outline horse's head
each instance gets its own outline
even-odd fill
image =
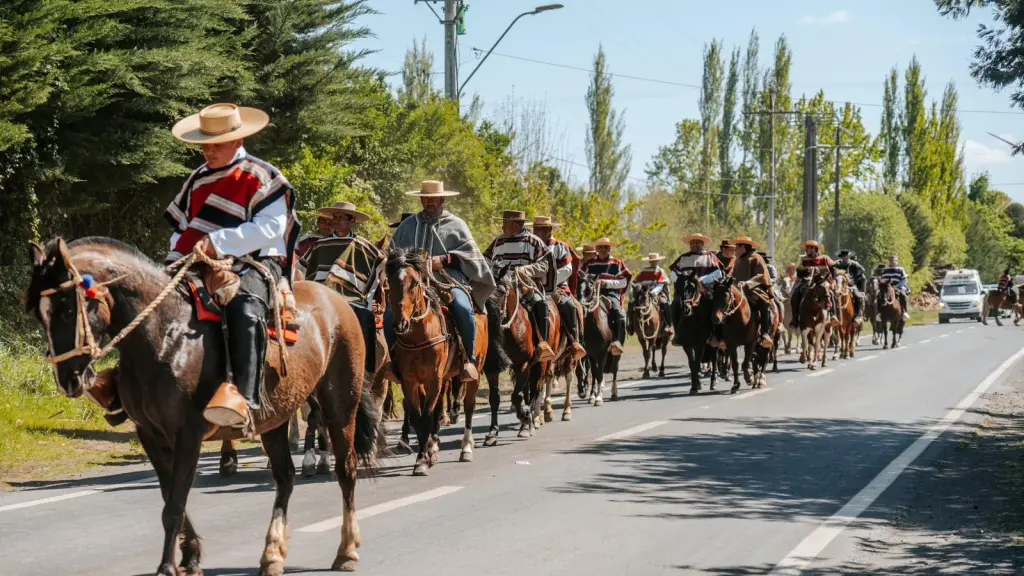
[[[405,334],[410,330],[412,321],[420,314],[425,314],[428,308],[426,293],[427,289],[426,284],[430,274],[431,259],[425,251],[393,248],[389,251],[385,265],[388,293],[388,303],[391,310],[393,326],[397,334]]]
[[[596,290],[596,277],[589,274],[581,274],[578,283],[577,288],[578,298],[580,302],[592,302],[597,297]]]
[[[649,287],[638,283],[634,283],[630,285],[630,298],[634,305],[635,306],[646,306],[650,300],[650,294]]]
[[[809,298],[813,301],[824,303],[828,301],[830,296],[830,289],[829,276],[826,274],[812,273],[808,281],[808,287],[805,299]]]
[[[738,299],[742,298],[742,294],[736,286],[733,278],[729,277],[725,277],[715,281],[711,287],[712,319],[715,324],[722,324],[728,316],[735,312],[738,307]]]
[[[73,246],[69,248],[63,239],[57,237],[44,247],[33,242],[29,242],[29,258],[33,267],[31,279],[25,300],[26,310],[37,318],[43,326],[49,343],[48,362],[52,365],[58,387],[69,397],[76,398],[91,385],[95,374],[91,366],[94,354],[98,352],[99,341],[110,329],[113,299],[102,282],[110,279],[106,267],[96,265],[95,259],[83,257],[73,263]]]

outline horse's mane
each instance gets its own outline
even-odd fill
[[[413,269],[423,277],[427,277],[430,271],[430,260],[429,256],[425,251],[400,248],[392,248],[388,254],[385,266],[386,274],[389,276],[396,274],[402,269],[408,267]]]
[[[160,275],[166,275],[164,268],[155,262],[146,254],[134,246],[116,239],[102,236],[88,236],[74,240],[68,244],[68,249],[85,249],[95,247],[118,252],[135,260],[132,264],[139,268],[148,268],[150,272]],[[51,244],[55,245],[56,239],[46,246],[48,250]]]

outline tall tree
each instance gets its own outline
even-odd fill
[[[700,192],[705,195],[705,203],[710,217],[712,186],[712,181],[720,131],[720,123],[723,104],[723,92],[724,78],[722,58],[722,42],[716,39],[705,45],[702,83],[698,105],[700,116],[702,139],[702,146],[699,181]]]
[[[914,190],[918,189],[923,183],[917,180],[921,175],[921,171],[916,165],[927,142],[927,121],[926,106],[927,92],[924,79],[919,61],[914,55],[905,72],[905,79],[903,103],[903,109],[900,116],[900,124],[903,137],[904,168],[908,187]]]
[[[588,111],[588,129],[586,139],[586,150],[590,172],[589,183],[591,192],[604,199],[610,199],[613,194],[624,190],[628,176],[632,159],[630,146],[624,143],[625,121],[623,114],[615,110],[613,103],[614,89],[611,76],[607,70],[606,59],[603,47],[599,45],[599,49],[594,58],[593,71],[585,99]]]
[[[721,222],[728,219],[731,194],[733,189],[735,173],[733,166],[732,155],[734,143],[734,137],[738,122],[736,115],[736,109],[738,98],[740,58],[740,52],[738,48],[732,52],[725,88],[722,113],[720,140],[718,147],[721,179],[721,195],[718,202],[718,216]]]
[[[743,128],[741,138],[743,150],[743,165],[747,165],[750,160],[756,156],[757,116],[748,113],[756,111],[758,104],[758,96],[760,76],[759,53],[759,38],[755,28],[750,34],[744,56],[742,79],[742,98]]]
[[[883,99],[883,109],[879,137],[883,155],[883,164],[882,175],[883,183],[888,187],[897,186],[900,175],[901,139],[899,121],[899,108],[900,100],[898,90],[898,73],[895,66],[886,78]]]
[[[399,100],[405,103],[418,104],[424,103],[438,94],[432,83],[432,76],[434,65],[434,55],[427,47],[425,36],[420,43],[414,42],[411,48],[407,50],[403,63],[402,76],[402,86],[399,90]]]

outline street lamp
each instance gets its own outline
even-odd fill
[[[564,4],[548,4],[539,6],[532,10],[518,15],[509,25],[502,34],[492,46],[466,79],[459,88],[458,94],[460,99],[465,87],[486,60],[501,41],[516,23],[521,18],[528,15],[535,15],[544,12],[563,8]]]

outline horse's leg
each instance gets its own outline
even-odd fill
[[[332,398],[326,393],[320,394],[320,405],[323,410],[326,424],[335,461],[335,471],[342,493],[342,513],[341,540],[331,569],[337,571],[353,571],[359,560],[357,548],[361,546],[361,535],[356,516],[355,491],[358,469],[358,463],[355,445],[356,414],[361,391],[358,381],[350,381],[346,387],[343,374],[337,378],[337,385],[332,387],[320,386],[320,390],[328,389],[334,393]],[[343,388],[353,387],[354,395],[344,394]],[[406,398],[406,414],[410,412],[409,408],[410,400]]]
[[[738,347],[729,345],[727,351],[733,374],[733,385],[731,389],[731,393],[736,393],[740,387],[740,382],[739,377],[740,365],[738,355]]]
[[[641,334],[639,338],[641,345],[643,355],[644,363],[642,378],[646,379],[650,378],[650,369],[651,355],[650,344]]]
[[[604,365],[606,360],[607,350],[605,353],[600,355],[594,362],[591,367],[592,373],[594,380],[594,406],[598,407],[603,405]]]
[[[687,365],[691,382],[690,394],[692,395],[697,393],[700,388],[700,367],[696,355],[696,350],[688,346],[684,345],[683,348],[687,358]]]
[[[589,359],[585,356],[576,364],[575,373],[578,399],[584,400],[588,398],[587,390],[587,385],[589,380],[586,368]]]
[[[476,398],[479,386],[479,380],[463,383],[464,395],[465,393],[464,406],[465,413],[464,434],[461,445],[460,462],[473,462],[473,455],[474,441],[472,432],[473,428],[473,416],[475,410]]]
[[[753,382],[751,374],[751,365],[755,363],[750,344],[744,344],[744,354],[742,364],[742,369],[744,381],[748,386],[752,386]],[[756,372],[756,365],[755,370]]]
[[[712,367],[710,378],[709,390],[714,391],[716,388],[717,380],[719,376],[717,365],[719,361],[718,356],[722,352],[716,348],[711,348],[705,345],[699,345],[697,348],[699,354],[697,357],[699,362],[703,359],[702,355],[708,353],[710,357],[707,361],[711,363]],[[698,391],[701,387],[698,379]]]
[[[565,392],[565,396],[562,417],[562,421],[571,421],[571,401],[572,397],[571,390],[573,382],[572,381],[573,377],[577,375],[578,365],[578,361],[572,360],[570,364],[569,368],[564,375]]]
[[[442,428],[442,422],[447,420],[448,413],[445,406],[438,402],[433,413],[433,417],[430,421],[430,432],[428,440],[428,463],[431,467],[436,464],[440,451],[440,444],[439,433]],[[442,384],[446,387],[450,384]]]
[[[661,344],[661,356],[659,368],[659,378],[665,377],[665,358],[667,353],[668,345],[667,337]]]
[[[298,452],[301,448],[299,438],[300,434],[299,427],[299,420],[298,411],[294,412],[289,420],[288,436],[289,442],[289,450],[292,452]]]
[[[459,378],[454,378],[450,384],[452,402],[449,405],[448,420],[453,425],[458,423],[460,413],[462,409],[462,396],[464,384]]]
[[[486,373],[489,389],[489,404],[491,416],[490,427],[484,441],[484,446],[493,446],[497,444],[497,439],[499,432],[498,417],[498,413],[500,401],[499,380],[499,373]],[[468,421],[466,425],[471,425]]]
[[[410,434],[411,423],[410,420],[410,414],[407,405],[403,403],[403,423],[401,429],[401,435],[396,447],[396,451],[403,454],[411,454],[413,453],[411,445]]]
[[[220,461],[219,468],[219,474],[223,477],[228,477],[233,475],[237,472],[238,464],[238,455],[233,440],[226,439],[222,440]]]
[[[557,378],[553,369],[552,369],[545,379],[543,398],[543,422],[553,422],[553,413],[552,392],[554,383]]]
[[[301,465],[301,472],[303,477],[311,477],[315,475],[317,466],[316,437],[317,431],[321,424],[322,414],[319,404],[314,402],[310,404],[310,409],[307,419],[307,427],[305,436],[304,451],[304,456]]]
[[[194,480],[202,443],[202,424],[194,418],[186,418],[180,429],[171,454],[171,464],[164,504],[161,516],[163,527],[165,532],[160,565],[155,573],[159,576],[176,576],[177,572],[174,566],[175,546],[179,539],[179,534],[184,525],[187,498]]]
[[[618,359],[614,359],[614,368],[611,373],[612,373],[611,401],[618,401],[617,380]]]
[[[290,497],[293,490],[295,469],[292,461],[288,444],[288,433],[287,424],[261,434],[261,440],[264,448],[270,459],[275,488],[275,498],[271,520],[267,531],[264,550],[260,562],[260,576],[281,576],[284,572],[284,563],[287,555],[288,535],[287,509]]]
[[[429,467],[427,463],[427,454],[430,428],[429,421],[433,417],[433,413],[426,410],[425,406],[416,407],[407,395],[404,405],[405,412],[408,416],[411,425],[417,436],[417,453],[413,471],[413,476],[425,476]],[[442,400],[438,399],[438,403]]]

